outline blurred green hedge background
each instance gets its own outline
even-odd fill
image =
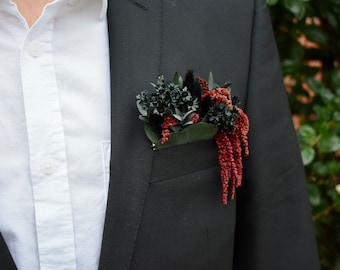
[[[272,16],[272,20],[280,55],[286,88],[288,92],[295,125],[300,143],[301,152],[306,171],[311,204],[322,269],[327,270],[340,270],[340,30],[340,0],[267,0]]]

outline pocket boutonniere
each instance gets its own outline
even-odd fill
[[[144,123],[145,134],[152,143],[152,148],[155,150],[175,145],[210,139],[215,139],[217,145],[221,179],[222,185],[222,200],[223,204],[227,204],[229,189],[231,192],[231,198],[234,199],[236,188],[242,185],[242,156],[248,156],[249,154],[247,134],[249,130],[249,123],[248,118],[242,109],[238,107],[240,103],[239,99],[231,94],[231,83],[226,83],[220,87],[214,83],[212,74],[210,73],[208,82],[202,78],[194,76],[193,71],[188,71],[184,79],[176,73],[174,77],[173,81],[165,81],[164,76],[159,76],[156,84],[152,83],[154,90],[151,94],[147,91],[142,91],[137,97],[137,107],[140,113],[139,117]]]

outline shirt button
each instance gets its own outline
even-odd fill
[[[48,175],[53,173],[54,171],[54,164],[51,162],[47,162],[43,164],[41,168],[42,172]]]
[[[37,41],[34,41],[30,42],[28,50],[30,55],[35,58],[39,57],[42,53],[42,49],[40,43]]]
[[[71,6],[76,6],[79,2],[79,0],[68,0],[68,4]]]

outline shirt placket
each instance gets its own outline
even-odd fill
[[[27,131],[29,144],[30,167],[34,204],[37,239],[40,265],[41,269],[54,269],[58,265],[62,269],[76,269],[74,229],[71,203],[63,122],[53,58],[53,27],[54,23],[53,16],[58,6],[50,6],[37,23],[27,34],[21,55],[21,71]]]

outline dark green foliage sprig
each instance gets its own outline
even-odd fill
[[[163,74],[158,79],[156,84],[151,84],[155,90],[152,94],[147,91],[144,91],[137,95],[137,106],[141,114],[140,118],[145,122],[156,121],[152,124],[160,125],[159,119],[157,116],[161,117],[166,116],[173,116],[181,122],[183,126],[190,124],[190,118],[188,118],[192,112],[196,112],[199,107],[199,103],[197,98],[193,97],[186,87],[182,87],[181,83],[177,81],[165,82]]]
[[[210,123],[216,125],[220,131],[224,131],[231,132],[235,129],[235,123],[239,116],[236,105],[240,102],[239,101],[237,97],[234,97],[232,102],[233,106],[233,109],[231,109],[225,104],[214,104],[209,107],[208,111],[204,120],[208,123]],[[210,99],[209,102],[211,102]]]

